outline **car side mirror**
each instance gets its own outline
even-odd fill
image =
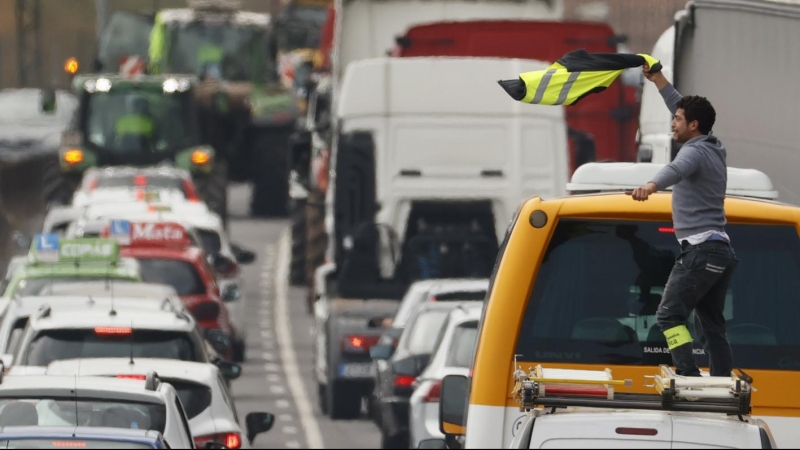
[[[375,345],[370,348],[370,357],[377,360],[386,360],[390,359],[394,352],[394,347],[390,345],[384,345]]]
[[[462,375],[449,375],[444,377],[442,381],[439,410],[440,426],[440,430],[445,436],[450,435],[463,435],[464,433],[466,414],[468,403],[468,394],[469,382],[467,377]]]
[[[445,439],[427,439],[421,441],[418,445],[417,449],[448,449]]]
[[[246,430],[248,441],[252,445],[253,441],[258,434],[264,433],[270,430],[274,424],[275,418],[274,414],[263,412],[253,412],[246,415]]]
[[[241,374],[241,366],[220,359],[213,362],[218,367],[222,376],[227,380],[231,381],[237,379]]]
[[[217,272],[224,275],[228,275],[234,272],[236,264],[234,261],[227,257],[220,254],[217,254],[211,257],[211,261],[212,265]]]
[[[54,113],[56,110],[56,93],[54,89],[47,88],[49,89],[42,89],[41,93],[40,104],[40,108],[43,113],[50,114]]]
[[[256,257],[255,252],[247,250],[242,250],[236,253],[236,259],[238,263],[243,264],[251,264],[255,261]]]
[[[221,296],[222,300],[227,303],[236,301],[241,298],[241,293],[238,285],[234,284],[228,284],[224,289]]]

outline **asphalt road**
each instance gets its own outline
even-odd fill
[[[242,186],[231,187],[229,195],[229,207],[231,211],[230,231],[232,240],[257,252],[256,263],[243,267],[245,279],[245,305],[247,328],[247,360],[243,365],[243,374],[232,386],[240,421],[243,425],[246,414],[255,411],[267,411],[276,415],[277,420],[271,431],[258,437],[253,445],[257,448],[378,448],[380,444],[379,431],[364,415],[360,420],[332,421],[321,413],[317,399],[317,388],[313,377],[312,316],[306,311],[304,290],[288,287],[288,221],[284,220],[253,220],[247,216],[249,196],[249,188]]]

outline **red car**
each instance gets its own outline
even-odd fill
[[[169,222],[132,222],[121,220],[113,220],[102,233],[103,236],[115,239],[121,244],[120,252],[121,256],[134,258],[139,261],[142,279],[146,282],[166,284],[174,287],[189,310],[206,333],[206,337],[218,353],[229,362],[233,360],[233,344],[236,332],[230,321],[227,307],[221,299],[220,289],[216,281],[213,268],[208,264],[204,251],[191,240],[187,231],[181,224]]]

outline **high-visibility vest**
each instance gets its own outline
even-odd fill
[[[116,122],[115,129],[117,136],[128,135],[135,135],[152,138],[155,130],[155,126],[153,120],[150,118],[142,115],[134,114],[129,114],[122,117]]]
[[[521,102],[545,105],[573,105],[588,95],[601,92],[611,85],[624,70],[648,64],[651,72],[659,72],[662,67],[658,60],[647,54],[589,53],[584,50],[577,50],[568,53],[544,70],[522,73],[517,80],[502,80],[498,82],[512,98]]]

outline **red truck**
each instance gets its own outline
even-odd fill
[[[479,21],[439,22],[411,27],[404,36],[398,38],[392,55],[400,57],[445,56],[463,57],[467,56],[533,59],[554,62],[571,50],[583,48],[590,52],[617,53],[617,45],[625,41],[624,36],[616,35],[610,26],[604,23],[572,22],[487,20]],[[587,97],[576,105],[566,107],[570,141],[570,166],[572,171],[582,164],[593,160],[636,161],[636,136],[639,115],[638,86],[624,86],[621,77],[602,94]]]

